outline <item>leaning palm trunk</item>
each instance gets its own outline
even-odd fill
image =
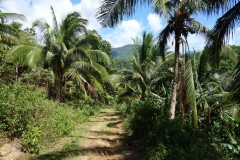
[[[175,49],[174,66],[174,79],[172,89],[172,95],[171,100],[170,111],[171,115],[170,119],[174,119],[175,117],[176,100],[177,96],[177,92],[178,78],[178,74],[179,58],[179,52],[180,44],[179,46],[180,41],[179,34],[181,33],[177,32],[176,31],[175,40]]]

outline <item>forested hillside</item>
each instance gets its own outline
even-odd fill
[[[110,55],[114,58],[130,58],[130,54],[133,54],[134,52],[134,45],[132,44],[128,44],[130,45],[121,46],[123,47],[113,48],[111,50],[112,54]]]

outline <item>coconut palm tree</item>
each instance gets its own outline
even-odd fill
[[[44,32],[45,41],[45,45],[43,49],[43,54],[46,58],[45,59],[45,67],[49,68],[53,71],[54,75],[55,101],[60,103],[61,99],[61,92],[64,85],[67,77],[76,77],[73,79],[77,80],[81,87],[87,94],[87,91],[91,92],[94,88],[89,83],[94,83],[99,86],[98,80],[101,80],[98,78],[94,78],[94,77],[106,75],[106,72],[102,66],[98,62],[109,64],[111,59],[104,53],[100,51],[91,50],[89,45],[82,46],[84,39],[84,35],[87,31],[86,27],[87,23],[87,20],[82,18],[79,13],[75,12],[68,14],[61,24],[58,24],[53,8],[51,7],[52,14],[53,18],[53,28],[47,23],[42,19],[40,19],[34,22],[34,26],[39,27],[42,32]],[[86,72],[86,70],[91,70],[91,72]]]
[[[35,37],[33,36],[29,33],[23,30],[21,30],[21,24],[16,23],[12,23],[14,24],[16,30],[19,26],[20,27],[18,30],[20,37],[18,41],[18,45],[14,46],[12,46],[7,55],[10,59],[11,62],[15,65],[16,77],[16,81],[18,81],[19,73],[19,67],[27,66],[33,70],[34,70],[38,67],[42,66],[43,57],[42,54],[42,50],[43,46],[37,43]]]
[[[164,74],[167,72],[163,72],[164,68],[167,64],[172,62],[171,55],[167,55],[167,61],[163,62],[159,57],[156,57],[156,52],[158,51],[158,47],[155,38],[152,33],[147,33],[144,30],[142,38],[137,38],[133,40],[135,44],[135,53],[131,57],[132,66],[132,70],[120,70],[110,78],[115,87],[118,89],[118,93],[117,100],[124,99],[130,102],[133,98],[135,99],[139,99],[145,102],[147,91],[154,92],[151,87],[152,85],[155,89],[159,87],[155,84],[159,84],[168,78],[169,74]],[[138,39],[142,39],[142,42],[138,41]],[[156,61],[151,60],[156,58]],[[162,87],[163,82],[160,86]]]
[[[18,31],[13,28],[13,27],[5,23],[9,20],[21,20],[25,21],[26,19],[24,15],[19,14],[15,13],[1,12],[1,9],[0,11],[0,44],[6,46],[3,48],[7,48],[5,47],[17,44],[17,39],[19,36],[19,35]],[[3,1],[0,1],[0,5],[1,3]]]
[[[171,114],[171,118],[169,119],[174,119],[175,115],[175,111],[177,99],[177,88],[179,80],[178,76],[179,72],[178,70],[179,66],[179,62],[180,44],[182,44],[186,46],[188,46],[188,43],[187,38],[189,33],[192,34],[196,33],[201,34],[205,34],[208,30],[207,28],[189,16],[193,14],[197,13],[198,9],[195,5],[189,3],[189,1],[169,1],[166,3],[162,3],[162,1],[158,1],[156,0],[154,3],[156,7],[155,9],[157,13],[163,14],[165,18],[169,19],[168,22],[167,26],[163,29],[159,36],[159,40],[160,50],[162,54],[164,49],[167,42],[167,41],[171,36],[174,37],[175,47],[174,73],[174,77],[172,89],[172,95],[170,109]],[[195,92],[187,92],[191,94]],[[190,64],[186,66],[191,66]],[[193,110],[196,111],[196,108]],[[184,48],[186,49],[189,47]]]

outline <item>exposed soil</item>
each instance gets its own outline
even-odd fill
[[[90,117],[90,122],[86,123],[76,126],[75,130],[67,137],[62,138],[58,141],[45,148],[41,149],[40,155],[36,156],[29,155],[24,157],[18,159],[43,160],[62,160],[60,159],[69,160],[138,160],[142,159],[142,154],[135,149],[136,145],[135,147],[131,141],[127,140],[127,136],[122,129],[123,119],[120,112],[116,111],[113,109],[101,109],[99,115],[95,117]]]

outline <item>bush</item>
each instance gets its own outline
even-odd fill
[[[208,135],[196,128],[187,124],[183,124],[181,117],[177,117],[171,121],[169,119],[170,115],[167,101],[159,97],[153,95],[145,101],[135,101],[130,105],[123,105],[118,108],[126,114],[126,130],[131,134],[134,139],[140,139],[143,151],[145,151],[145,159],[150,160],[158,160],[162,159],[167,160],[202,160],[206,159],[207,160],[212,159],[210,160],[222,159],[216,148],[212,143],[212,141]]]
[[[17,138],[22,138],[22,143],[26,151],[37,154],[39,152],[40,146],[45,142],[53,142],[58,138],[69,133],[74,127],[75,123],[81,123],[87,120],[89,116],[94,115],[98,107],[94,107],[87,105],[86,106],[82,105],[81,108],[75,108],[62,104],[57,104],[52,101],[46,99],[45,93],[40,90],[33,87],[26,87],[24,84],[19,83],[12,85],[4,85],[0,87],[0,133],[12,139]]]
[[[40,150],[40,145],[41,131],[38,127],[34,127],[29,125],[27,128],[29,130],[24,131],[22,137],[22,144],[26,151],[32,154],[35,153],[33,154],[38,154]]]
[[[156,127],[159,122],[163,119],[168,119],[170,114],[169,113],[168,109],[166,109],[164,103],[164,99],[159,98],[153,95],[149,97],[147,101],[133,101],[133,103],[126,108],[128,115],[126,122],[126,127],[125,129],[131,133],[133,137],[138,138],[142,138],[148,135],[149,134],[156,134]]]
[[[36,111],[40,109],[42,105],[42,101],[44,98],[42,92],[34,90],[36,89],[34,88],[28,88],[20,84],[16,84],[14,85],[7,85],[9,86],[4,85],[0,87],[0,125],[0,130],[4,132],[8,137],[12,139],[15,137],[20,138],[24,130],[25,131],[26,131],[28,125],[35,121],[38,116]]]

